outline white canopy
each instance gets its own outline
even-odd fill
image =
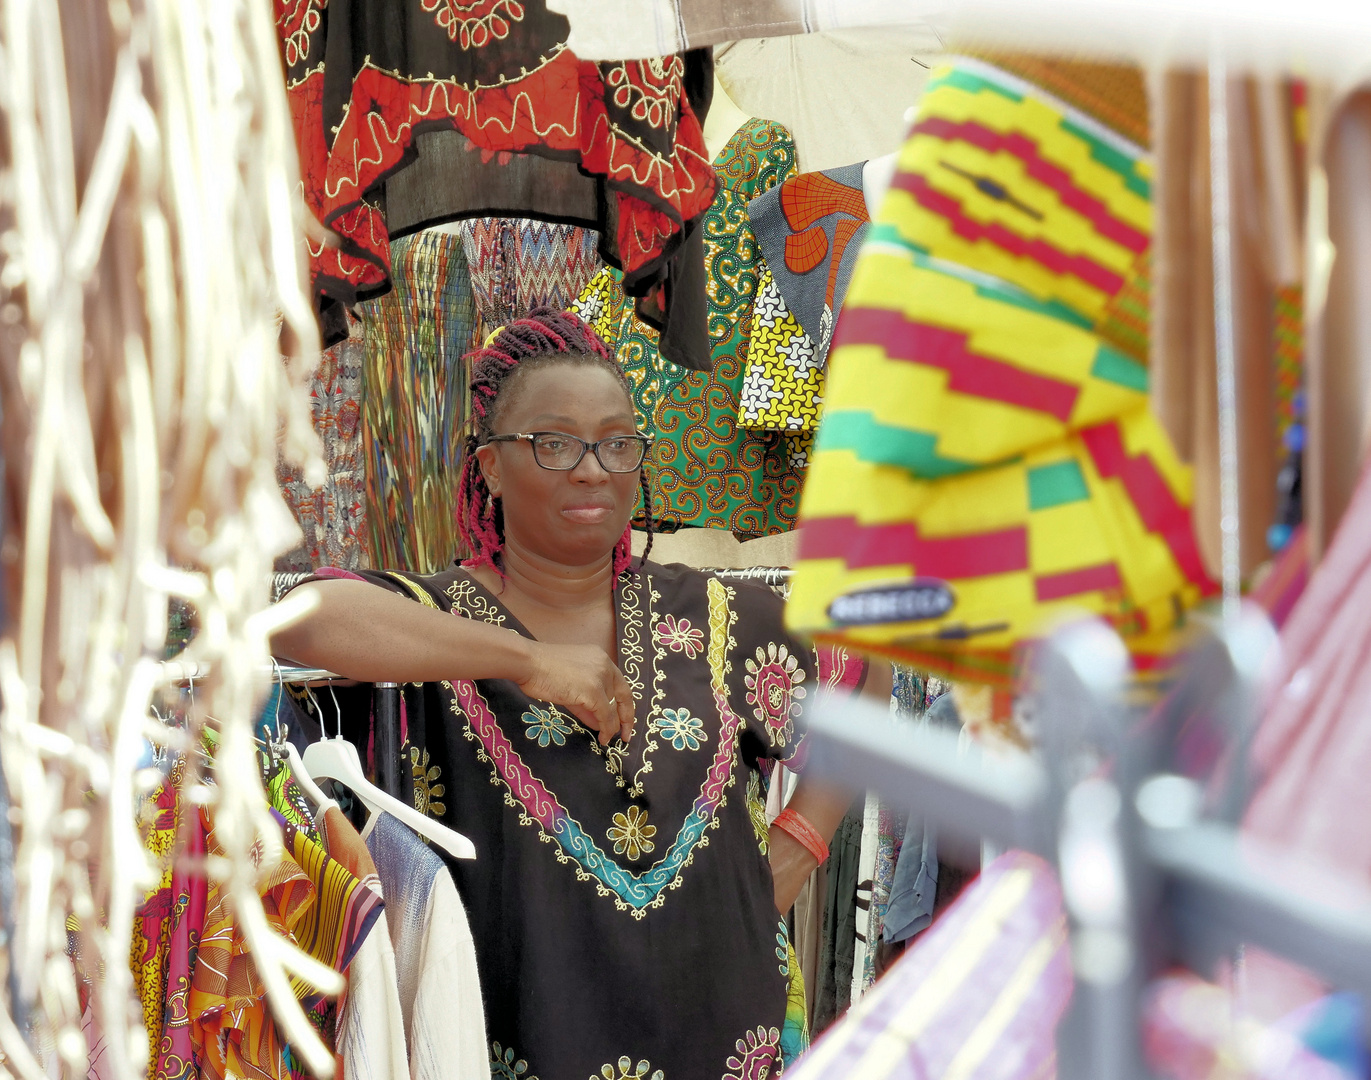
[[[1371,75],[1371,3],[1361,0],[1114,0],[549,0],[549,7],[569,15],[572,49],[585,59],[626,59],[662,55],[686,48],[729,41],[871,27],[900,27],[931,32],[955,49],[957,42],[1132,60],[1148,66],[1200,64],[1216,53],[1235,69],[1301,74],[1344,87]]]

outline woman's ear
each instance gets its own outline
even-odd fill
[[[500,487],[499,457],[493,444],[485,444],[475,449],[476,457],[488,490],[493,498],[501,495]]]

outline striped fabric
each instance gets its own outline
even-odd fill
[[[466,371],[461,358],[468,348],[476,313],[462,240],[454,235],[428,230],[394,241],[391,246],[393,289],[379,299],[360,305],[366,334],[362,396],[362,455],[365,465],[366,523],[369,533],[368,565],[428,572],[449,564],[458,551],[455,502],[460,457],[460,434],[466,419]]]
[[[1143,668],[1153,665],[1180,613],[1211,591],[1191,528],[1192,476],[1147,408],[1146,347],[1126,347],[1128,333],[1102,335],[1101,324],[1137,327],[1136,309],[1143,304],[1151,216],[1146,160],[1120,136],[978,60],[935,71],[891,188],[859,261],[835,339],[823,418],[801,509],[800,556],[787,615],[794,630],[902,659],[947,677],[1008,688],[1016,668],[1016,651],[1069,611],[1102,615],[1128,639]]]
[[[1094,323],[1100,319],[1110,301],[1122,292],[1137,269],[1136,260],[1149,247],[1152,222],[1150,165],[1141,147],[1029,83],[981,61],[967,59],[936,70],[930,78],[883,211],[908,239],[933,255],[1016,283],[1043,301],[1061,301]]]
[[[1012,851],[998,858],[860,1002],[800,1060],[790,1079],[923,1080],[932,1076],[968,1080],[1040,1080],[1055,1073],[1055,1028],[1071,995],[1072,977],[1060,892],[1050,868],[1039,857]]]

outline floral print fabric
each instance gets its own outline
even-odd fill
[[[492,1046],[492,1075],[510,1080],[770,1077],[807,1042],[798,965],[774,906],[770,874],[751,808],[764,800],[763,769],[770,760],[794,760],[802,745],[798,708],[823,684],[815,652],[783,632],[781,600],[768,588],[728,583],[683,567],[648,566],[616,591],[619,660],[635,695],[638,722],[634,739],[601,747],[592,733],[554,704],[531,700],[509,681],[487,680],[424,686],[427,730],[413,751],[429,786],[442,785],[442,806],[428,811],[472,839],[479,858],[454,864],[454,877],[471,922]],[[365,578],[428,606],[528,634],[510,611],[458,567],[432,576],[367,572]],[[587,986],[628,988],[611,1010]]]

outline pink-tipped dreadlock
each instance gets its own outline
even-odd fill
[[[491,497],[474,451],[495,433],[492,426],[499,396],[516,373],[556,363],[601,366],[613,372],[631,396],[629,385],[617,363],[594,331],[574,314],[544,307],[501,328],[483,349],[470,354],[473,432],[465,439],[457,499],[457,523],[460,538],[469,555],[462,563],[468,566],[486,565],[501,574],[497,560],[504,546],[503,517],[500,501]],[[613,571],[616,580],[631,568],[631,526],[614,546]],[[639,473],[648,541],[638,568],[645,563],[652,544],[650,492],[645,468]]]

